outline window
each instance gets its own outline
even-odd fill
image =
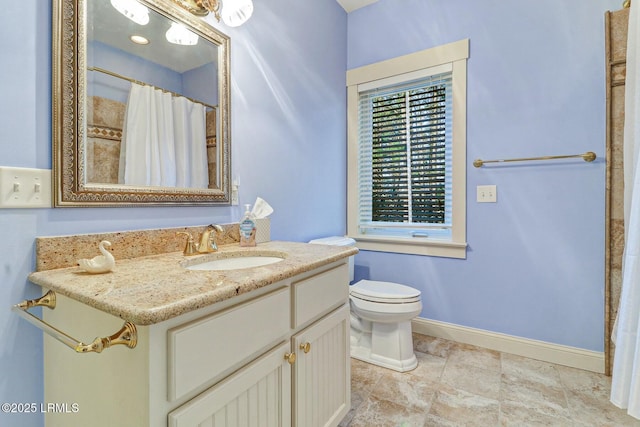
[[[450,237],[451,219],[451,71],[407,82],[359,92],[359,160],[358,164],[360,220],[359,225],[361,234],[424,235]]]
[[[466,258],[465,206],[466,108],[466,60],[468,56],[468,39],[458,42],[375,64],[348,71],[349,151],[348,234],[356,239],[360,249]]]

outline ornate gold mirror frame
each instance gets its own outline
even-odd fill
[[[217,151],[216,188],[192,188],[141,186],[93,183],[87,182],[86,176],[87,136],[87,50],[87,0],[53,0],[52,69],[52,101],[53,159],[52,163],[54,188],[54,207],[142,206],[149,205],[200,205],[229,204],[231,191],[230,174],[230,38],[169,0],[140,0],[144,5],[166,17],[187,26],[194,33],[217,46],[218,120],[216,137]]]

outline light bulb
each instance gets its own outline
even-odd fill
[[[245,22],[251,17],[253,10],[253,4],[252,0],[224,0],[222,4],[222,9],[220,13],[222,19],[225,24],[231,27],[236,27],[243,24]]]
[[[198,40],[198,35],[194,33],[181,24],[173,22],[169,30],[165,33],[166,38],[170,43],[182,45],[193,45],[197,44]]]
[[[141,4],[136,0],[111,0],[112,6],[122,14],[134,22],[140,25],[144,25],[148,24],[149,20],[149,11],[147,7]]]

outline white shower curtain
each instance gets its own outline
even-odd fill
[[[206,141],[205,107],[181,97],[175,97],[156,88],[132,83],[124,122],[120,161],[120,182],[129,185],[208,188],[208,171]]]
[[[640,240],[640,167],[638,154],[640,150],[640,75],[638,74],[640,57],[639,29],[640,23],[640,0],[634,0],[631,5],[628,34],[625,95],[624,161],[625,177],[625,245],[623,264],[622,290],[618,315],[613,335],[613,339],[616,345],[612,376],[611,402],[621,408],[626,408],[629,415],[640,419]]]
[[[174,97],[173,101],[174,107],[174,128],[176,152],[177,187],[184,187],[207,188],[209,183],[208,174],[208,162],[206,144],[206,114],[205,107],[201,104],[195,103],[183,97]]]

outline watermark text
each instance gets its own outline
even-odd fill
[[[78,403],[56,402],[37,403],[33,402],[6,402],[1,404],[0,405],[0,410],[4,413],[18,413],[22,414],[27,413],[77,413],[80,409]]]

